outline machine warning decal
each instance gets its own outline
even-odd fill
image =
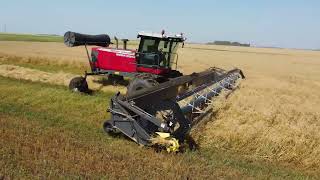
[[[130,58],[135,58],[135,53],[131,51],[126,50],[112,49],[100,48],[97,50],[104,51],[113,53],[117,54],[115,55],[118,56]]]

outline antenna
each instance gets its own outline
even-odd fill
[[[6,24],[4,24],[4,33],[6,33]]]

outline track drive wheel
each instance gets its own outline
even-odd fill
[[[127,87],[127,96],[129,96],[135,93],[136,91],[141,90],[143,89],[152,87],[158,84],[159,84],[155,79],[150,76],[137,76],[136,78],[131,81]]]
[[[124,81],[124,77],[122,76],[111,74],[109,75],[108,76],[108,80],[115,86],[120,82]]]
[[[169,78],[174,78],[179,77],[184,75],[180,72],[176,70],[172,70],[169,74]]]
[[[78,92],[88,93],[89,91],[88,85],[86,79],[83,77],[76,77],[72,79],[69,84],[69,88],[71,91]]]

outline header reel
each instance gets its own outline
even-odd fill
[[[221,95],[223,92],[230,93],[238,87],[238,80],[245,78],[241,70],[235,69],[227,72],[217,68],[212,68],[205,71],[175,78],[163,83],[151,87],[136,91],[136,93],[129,96],[123,96],[118,93],[111,101],[109,111],[112,115],[110,120],[106,121],[103,128],[109,133],[120,132],[133,140],[139,144],[150,146],[160,147],[170,152],[177,152],[186,139],[188,139],[188,134],[193,126],[198,123],[211,108],[215,97]]]

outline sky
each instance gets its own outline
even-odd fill
[[[68,0],[55,0],[51,1],[37,0],[1,0],[0,13],[0,31],[20,33],[47,34],[58,34],[62,35],[67,31],[72,31],[91,34],[100,34],[104,33],[121,38],[135,39],[138,32],[141,31],[160,32],[163,28],[167,32],[178,33],[183,32],[187,37],[189,42],[197,42],[204,43],[218,40],[237,41],[243,43],[249,43],[255,46],[292,48],[309,49],[320,49],[320,0],[221,0],[160,0],[156,1],[146,0],[88,0],[84,1]]]

